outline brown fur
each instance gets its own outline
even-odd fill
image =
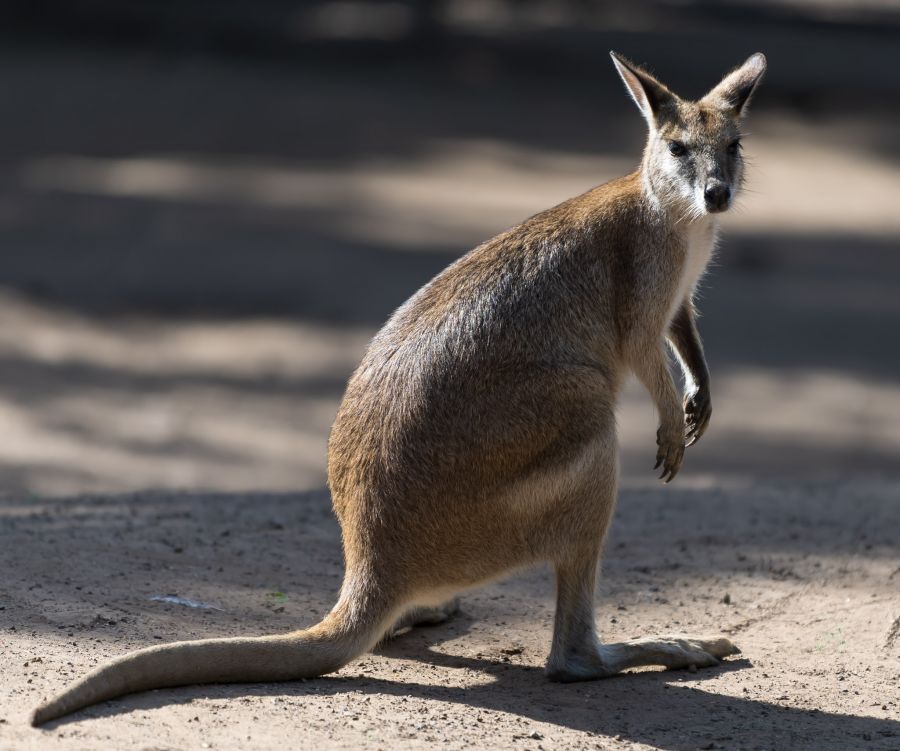
[[[764,58],[755,55],[699,103],[681,101],[645,72],[615,56],[615,63],[651,128],[641,169],[547,210],[478,247],[445,270],[402,306],[375,338],[347,388],[329,442],[329,484],[343,535],[347,572],[338,604],[320,625],[285,636],[186,642],[140,650],[102,667],[35,712],[36,725],[92,703],[135,691],[201,682],[280,680],[313,676],[335,670],[376,643],[405,612],[402,624],[447,616],[455,606],[440,606],[457,592],[535,562],[549,561],[557,568],[558,604],[548,674],[557,681],[599,678],[634,665],[705,666],[736,650],[726,639],[674,636],[601,646],[594,630],[593,595],[597,564],[616,498],[617,455],[614,410],[623,378],[632,370],[650,390],[660,414],[658,463],[669,481],[679,471],[685,444],[700,438],[710,418],[708,377],[690,300],[714,243],[713,219],[702,207],[702,193],[712,184],[739,187],[741,162],[727,150],[737,134],[738,118],[764,67]],[[691,385],[682,405],[669,370],[663,342],[669,338]],[[684,157],[671,156],[673,138],[687,145]]]

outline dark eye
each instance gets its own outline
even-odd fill
[[[727,148],[728,154],[734,156],[738,154],[741,148],[741,142],[739,138],[729,144]]]
[[[687,153],[687,149],[684,144],[678,141],[673,140],[668,142],[668,147],[671,154],[676,157],[682,157]]]

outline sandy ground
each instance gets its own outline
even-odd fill
[[[33,705],[100,661],[134,647],[177,638],[279,632],[312,623],[330,606],[341,579],[339,537],[324,486],[325,441],[344,384],[372,334],[395,306],[468,247],[540,209],[631,168],[639,153],[642,123],[607,66],[589,84],[498,72],[484,56],[461,61],[458,73],[374,67],[350,72],[110,53],[5,51],[0,63],[0,372],[0,749],[372,747],[751,749],[900,749],[900,347],[900,231],[896,96],[883,96],[865,69],[897,58],[895,39],[886,34],[799,32],[770,37],[773,69],[753,112],[751,189],[728,220],[721,252],[703,293],[701,325],[713,374],[714,423],[672,487],[657,487],[651,474],[655,417],[641,389],[629,388],[620,411],[624,487],[606,555],[597,614],[604,640],[673,631],[730,633],[743,656],[698,674],[645,671],[591,685],[551,686],[541,674],[550,639],[553,593],[548,571],[527,572],[467,596],[456,621],[403,636],[330,678],[288,685],[189,688],[130,697],[37,731],[25,725]],[[695,94],[713,81],[686,76],[684,58],[654,37],[626,36],[613,43],[682,76],[672,84]],[[738,33],[697,34],[723,69],[757,45]],[[811,62],[832,48],[851,52],[830,78]],[[217,607],[201,611],[149,600],[169,593]],[[898,65],[886,65],[877,74],[894,87]],[[534,118],[533,101],[544,102],[555,117]],[[777,65],[789,49],[799,66]]]
[[[325,494],[150,494],[7,503],[0,518],[1,612],[4,681],[0,744],[4,748],[276,748],[288,742],[300,748],[506,748],[525,749],[638,748],[673,749],[900,749],[900,620],[896,597],[900,568],[896,539],[900,483],[870,482],[843,485],[772,485],[703,489],[629,489],[623,492],[599,587],[598,624],[607,641],[656,632],[728,633],[744,652],[717,668],[697,672],[639,672],[592,684],[550,685],[541,673],[550,638],[553,607],[552,581],[546,571],[528,572],[465,597],[461,614],[451,623],[407,633],[329,678],[292,684],[209,687],[159,691],[95,707],[41,730],[28,729],[23,718],[37,702],[101,660],[131,648],[178,638],[275,632],[314,622],[331,603],[341,575],[339,535]],[[166,593],[190,597],[221,609],[197,610],[148,600]]]

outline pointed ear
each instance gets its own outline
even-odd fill
[[[751,97],[767,68],[766,57],[761,53],[755,53],[740,66],[725,76],[723,80],[704,97],[704,101],[708,101],[739,116],[743,115]]]
[[[675,99],[675,95],[651,75],[616,52],[610,51],[611,57],[632,98],[638,106],[649,125],[653,127],[661,110]]]

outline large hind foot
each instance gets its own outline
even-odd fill
[[[677,634],[667,636],[636,639],[618,644],[611,644],[601,649],[608,650],[608,659],[615,664],[620,665],[617,670],[646,665],[660,665],[670,669],[698,668],[718,665],[720,660],[727,656],[741,652],[730,640],[724,637],[699,637]]]
[[[388,633],[388,638],[392,638],[406,632],[416,626],[438,625],[447,621],[459,612],[460,606],[460,598],[454,598],[448,602],[436,607],[415,607],[403,615],[394,625]]]
[[[592,640],[573,649],[567,650],[567,654],[552,654],[547,667],[547,675],[551,680],[563,682],[580,681],[608,677],[629,668],[644,666],[662,666],[668,669],[691,669],[717,666],[722,658],[739,653],[739,649],[725,637],[695,637],[683,635],[671,635],[662,637],[642,638],[620,643],[601,645]]]
[[[562,682],[579,681],[608,677],[629,668],[644,666],[662,666],[670,669],[711,667],[717,665],[722,658],[740,651],[725,637],[696,637],[679,634],[659,637],[635,639],[619,643],[601,644],[595,632],[593,598],[598,550],[594,549],[593,554],[583,553],[556,563],[557,585],[557,603],[552,646],[546,669],[549,679]]]

